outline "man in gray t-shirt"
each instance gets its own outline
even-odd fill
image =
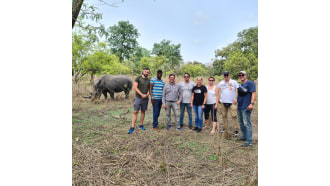
[[[185,107],[187,107],[187,109],[189,120],[189,128],[192,129],[192,114],[190,105],[191,103],[192,90],[195,85],[196,87],[196,84],[194,82],[190,81],[190,75],[189,73],[185,73],[184,76],[184,81],[179,84],[180,86],[180,97],[182,97],[182,101],[180,103],[180,125],[182,129],[183,125]]]

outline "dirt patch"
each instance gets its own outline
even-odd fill
[[[153,132],[152,127],[152,107],[149,102],[144,125],[148,129],[144,131],[137,128],[129,136],[127,132],[131,124],[132,108],[134,93],[130,93],[130,99],[117,98],[110,101],[104,101],[97,104],[73,98],[72,119],[72,185],[257,185],[258,163],[257,112],[253,111],[252,116],[254,139],[252,147],[246,148],[239,147],[243,142],[238,142],[236,137],[229,140],[224,139],[224,135],[217,130],[216,135],[211,135],[208,130],[204,130],[199,134],[187,128],[187,114],[185,114],[185,124],[181,133],[173,127],[168,132],[165,128],[166,124],[166,117],[165,112],[162,108],[159,120],[160,132]],[[223,125],[221,115],[218,114],[218,128]],[[140,114],[136,123],[139,123]]]

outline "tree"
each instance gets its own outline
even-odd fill
[[[72,28],[73,28],[77,19],[82,6],[84,0],[72,0]]]
[[[97,7],[93,6],[94,5],[89,5],[83,0],[72,0],[72,29],[73,29],[77,22],[79,28],[89,33],[90,34],[91,33],[95,34],[98,32],[101,36],[106,35],[107,37],[107,34],[103,25],[103,24],[99,23],[98,21],[102,19],[102,13],[97,12]],[[114,7],[118,7],[115,5],[119,2],[110,4],[105,0],[99,0],[99,4]],[[89,20],[88,24],[82,21],[84,20]],[[93,22],[97,23],[97,25],[90,23]],[[122,0],[123,3],[124,0]]]
[[[243,53],[253,53],[256,58],[258,58],[258,27],[252,27],[248,29],[246,29],[238,33],[238,42]]]
[[[72,38],[72,74],[74,77],[74,82],[77,83],[80,79],[82,77],[86,74],[89,72],[84,68],[84,64],[87,60],[91,50],[92,50],[94,43],[96,39],[96,35],[79,35],[75,33],[73,33]]]
[[[193,64],[189,63],[187,64],[183,64],[181,68],[181,72],[185,73],[189,73],[191,77],[203,76],[206,75],[207,71],[203,66],[202,64]]]
[[[180,50],[181,44],[176,45],[172,44],[170,44],[171,42],[170,40],[166,40],[164,39],[159,43],[155,43],[152,50],[152,54],[159,56],[163,55],[168,61],[167,60],[165,65],[164,63],[164,76],[166,76],[166,72],[170,69],[174,69],[176,67],[180,65],[180,60],[182,60],[182,55],[181,57]]]
[[[237,40],[230,44],[226,47],[219,49],[215,51],[215,55],[216,59],[213,62],[213,66],[215,75],[222,75],[223,71],[229,70],[231,74],[231,77],[238,79],[238,75],[239,71],[244,70],[248,73],[250,79],[255,80],[258,76],[258,27],[252,27],[242,31],[237,34],[238,38]]]
[[[130,24],[129,21],[118,21],[118,26],[116,25],[112,26],[107,29],[107,32],[110,34],[107,40],[111,46],[111,50],[114,54],[118,56],[120,60],[120,63],[122,63],[124,59],[129,59],[132,55],[135,49],[138,45],[137,39],[139,36],[138,30],[133,26],[135,25]]]

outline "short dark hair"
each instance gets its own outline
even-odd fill
[[[170,76],[174,76],[175,79],[175,74],[170,74],[169,77],[170,79]]]
[[[142,70],[149,70],[150,72],[150,69],[149,68],[145,68]]]
[[[186,75],[187,74],[190,78],[190,74],[188,73],[183,74]]]
[[[209,81],[211,77],[214,81],[216,79],[212,76],[211,75],[208,79]]]

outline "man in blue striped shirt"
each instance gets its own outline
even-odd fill
[[[158,125],[158,119],[160,112],[162,104],[162,96],[163,88],[165,84],[163,80],[161,79],[162,75],[162,71],[160,68],[157,72],[157,78],[154,78],[150,80],[150,90],[149,90],[153,107],[153,130],[157,132],[159,132]]]

